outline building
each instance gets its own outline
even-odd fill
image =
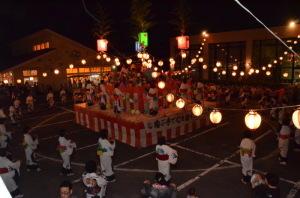
[[[7,84],[26,83],[34,84],[35,83],[52,86],[52,88],[57,89],[62,85],[67,86],[83,79],[99,80],[99,74],[109,72],[111,68],[106,61],[96,59],[98,54],[95,50],[93,50],[77,42],[48,29],[44,29],[14,42],[10,46],[11,55],[5,63],[1,63],[0,68],[0,82]]]
[[[201,34],[189,37],[190,47],[186,52],[190,60],[195,57],[203,57],[204,61],[195,65],[200,78],[204,80],[215,81],[229,80],[236,81],[240,81],[246,78],[258,82],[260,81],[274,83],[300,82],[300,59],[289,51],[289,50],[264,28],[258,29],[251,29],[236,31],[214,33],[210,33],[206,38]],[[275,27],[271,28],[285,43],[298,53],[300,53],[300,26],[299,24],[292,28],[287,26]],[[177,48],[176,38],[172,38],[170,46],[172,58],[178,56],[181,52]]]

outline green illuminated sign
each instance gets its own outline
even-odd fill
[[[140,45],[141,45],[145,47],[149,46],[148,45],[148,33],[146,32],[141,32],[138,34],[138,38]]]

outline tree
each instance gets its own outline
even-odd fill
[[[151,12],[151,7],[152,5],[150,1],[148,0],[132,0],[131,5],[131,20],[134,26],[133,37],[137,40],[138,33],[141,32],[145,32],[150,29],[153,25],[153,22],[151,21],[152,17]]]
[[[102,39],[106,37],[110,34],[111,34],[112,30],[111,25],[111,21],[110,17],[107,13],[104,8],[101,4],[100,1],[97,1],[95,15],[97,19],[92,30],[93,35],[97,38],[101,38]]]
[[[170,21],[171,24],[175,26],[177,31],[179,31],[181,35],[185,35],[187,31],[190,21],[190,13],[191,11],[189,7],[187,6],[186,1],[182,0],[179,0],[177,4],[172,13],[175,16],[174,19]]]

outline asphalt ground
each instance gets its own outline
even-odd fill
[[[35,113],[25,114],[19,126],[9,126],[8,128],[14,132],[11,150],[15,159],[20,159],[25,162],[24,150],[21,145],[22,139],[21,128],[26,125],[32,128],[32,133],[38,135],[40,143],[37,153],[38,153],[41,172],[26,172],[24,163],[22,164],[19,185],[22,192],[26,198],[51,198],[58,197],[58,189],[61,182],[67,179],[73,182],[74,194],[78,197],[83,197],[83,186],[80,179],[84,169],[84,163],[88,160],[98,160],[96,153],[97,133],[91,131],[78,125],[74,121],[74,114],[71,105],[67,109],[58,107],[50,110],[43,106],[38,106]],[[200,198],[212,198],[216,197],[233,198],[244,198],[251,197],[251,187],[241,183],[241,170],[239,156],[237,152],[242,135],[245,130],[243,112],[225,112],[224,119],[221,124],[202,128],[188,135],[173,140],[170,144],[178,151],[179,157],[178,163],[171,168],[173,181],[178,187],[178,197],[185,197],[188,188],[195,187]],[[108,185],[106,198],[140,198],[140,190],[145,179],[153,179],[157,166],[153,151],[155,146],[144,148],[136,148],[117,142],[115,153],[113,160],[117,181]],[[289,155],[289,162],[287,166],[279,165],[276,136],[274,132],[274,124],[265,119],[258,130],[253,133],[257,146],[257,156],[254,163],[254,168],[260,172],[272,172],[278,174],[281,178],[280,185],[281,197],[300,197],[296,184],[300,179],[300,152],[295,152],[291,149]],[[78,148],[72,157],[72,169],[76,175],[70,177],[60,176],[61,159],[56,150],[58,139],[58,131],[62,128],[66,129],[71,139],[76,142]]]

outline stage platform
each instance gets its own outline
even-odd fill
[[[139,114],[139,115],[123,112],[119,115],[117,115],[111,110],[101,110],[98,105],[88,106],[84,103],[79,104],[75,104],[74,108],[76,116],[76,123],[86,127],[98,133],[102,129],[107,128],[110,137],[134,147],[146,147],[157,143],[157,137],[164,135],[168,140],[190,133],[199,128],[209,125],[208,116],[204,115],[197,117],[193,115],[191,109],[193,105],[188,105],[183,109],[179,109],[175,107],[171,107],[166,109],[161,109],[156,116],[152,116],[144,114]],[[205,102],[206,106],[215,107],[215,102]]]

